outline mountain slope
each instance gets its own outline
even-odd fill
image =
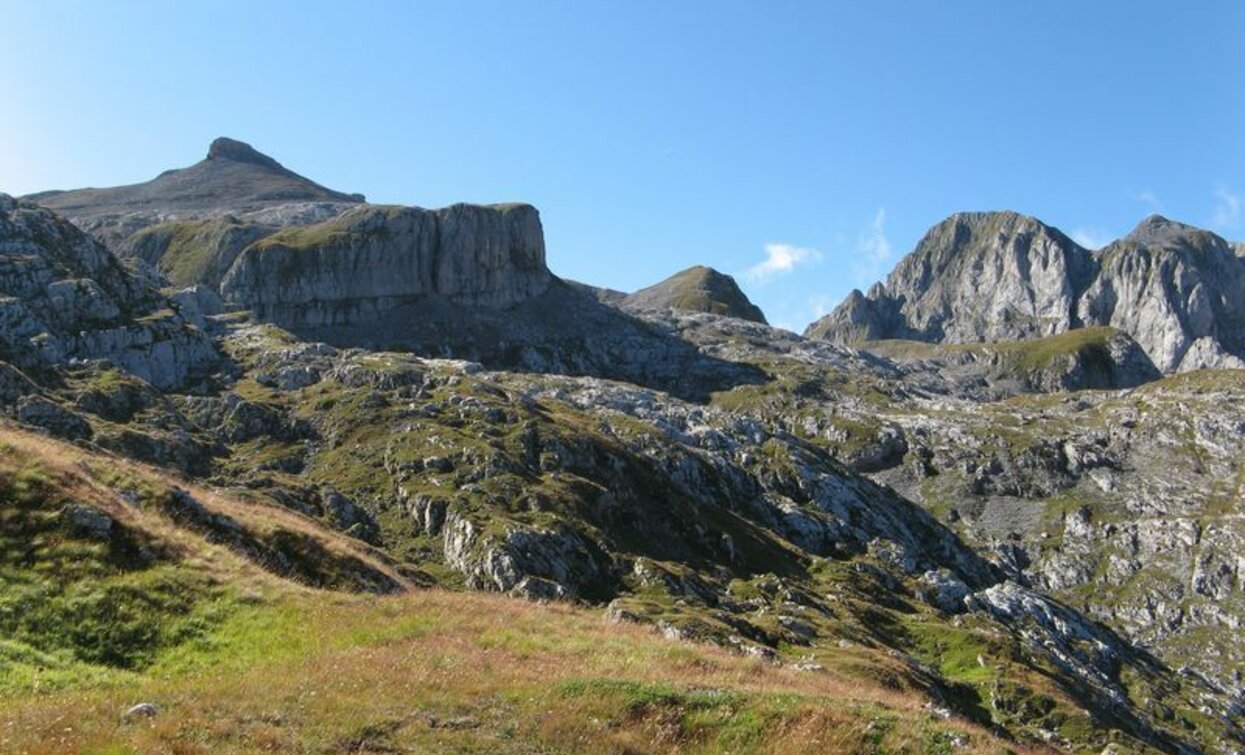
[[[728,316],[762,323],[766,322],[761,310],[751,303],[732,278],[708,267],[694,266],[678,273],[659,283],[640,290],[624,298],[621,303],[625,307],[637,309],[664,309],[669,308]]]
[[[888,690],[875,681],[769,664],[714,648],[669,641],[646,627],[601,623],[599,613],[566,605],[546,606],[438,590],[380,598],[378,594],[409,590],[411,583],[378,551],[327,530],[285,509],[216,495],[147,468],[0,425],[0,543],[0,716],[23,723],[0,734],[5,751],[93,751],[124,746],[153,751],[267,749],[279,742],[294,748],[378,749],[404,743],[435,747],[560,747],[589,735],[603,749],[659,743],[653,723],[689,717],[673,734],[684,746],[755,747],[794,725],[805,731],[786,741],[798,751],[830,738],[841,752],[957,741],[975,752],[997,752],[1002,744],[978,726],[929,716],[918,694]],[[483,684],[477,672],[412,686],[411,680],[435,676],[446,662],[491,672]],[[149,727],[119,714],[142,700],[159,710]],[[870,720],[887,722],[880,738],[868,728]],[[888,661],[880,654],[867,661],[885,669]],[[255,710],[264,710],[264,725],[255,727]]]
[[[742,656],[921,697],[935,710],[1023,742],[1075,749],[1183,752],[1242,742],[1237,654],[1230,635],[1183,674],[1166,662],[1240,616],[1233,492],[1239,418],[1210,407],[1236,390],[1185,382],[1169,393],[1009,395],[1123,382],[1117,369],[1148,365],[1130,335],[1106,328],[1065,328],[1049,314],[1075,298],[1053,284],[1081,258],[1057,233],[1028,218],[964,216],[930,241],[914,271],[1008,289],[1027,309],[1001,310],[954,284],[913,287],[927,332],[1052,328],[1045,338],[974,345],[891,343],[895,360],[772,329],[760,322],[671,308],[620,311],[605,294],[561,283],[545,270],[539,220],[530,206],[452,207],[442,211],[363,206],[314,223],[222,217],[185,238],[161,228],[151,258],[193,276],[215,275],[240,312],[198,318],[225,355],[205,381],[155,389],[132,364],[64,358],[36,370],[0,369],[0,405],[23,421],[82,444],[51,479],[85,479],[60,496],[17,453],[0,511],[14,527],[12,576],[57,620],[25,623],[22,610],[0,611],[4,641],[32,679],[46,654],[77,653],[71,611],[81,590],[124,598],[122,619],[145,585],[156,589],[122,647],[151,647],[149,655],[125,661],[186,710],[185,685],[158,684],[169,663],[200,663],[218,640],[252,658],[281,627],[228,644],[234,615],[280,622],[267,604],[195,614],[232,594],[182,579],[204,552],[191,535],[224,544],[248,574],[384,592],[422,583],[577,603],[617,623],[652,625],[669,639],[714,643]],[[676,676],[655,690],[608,662],[608,639],[539,628],[500,640],[474,617],[436,616],[407,633],[402,617],[421,601],[361,602],[269,582],[300,625],[345,625],[308,652],[335,670],[319,674],[279,651],[262,671],[291,680],[271,704],[312,738],[275,727],[282,747],[388,750],[422,742],[426,692],[485,702],[460,714],[479,723],[478,748],[519,733],[532,749],[566,741],[547,733],[552,710],[570,714],[576,736],[659,731],[677,731],[676,747],[748,748],[722,731],[768,710],[751,739],[764,747],[792,721],[762,697],[715,705]],[[185,549],[159,564],[175,587],[130,566],[125,505],[154,527],[172,522]],[[34,256],[109,281],[115,258],[34,209],[56,247]],[[349,726],[337,715],[349,692],[378,668],[407,670]],[[173,469],[206,486],[166,484],[89,457],[106,450]],[[262,704],[274,688],[257,673],[249,696],[228,678],[200,686],[233,721],[236,699]],[[471,675],[448,681],[428,637],[470,646]],[[83,691],[124,664],[74,656],[61,679]],[[29,264],[29,222],[8,228],[13,269]],[[1187,612],[1189,633],[1145,634],[1139,616],[1175,622]],[[246,243],[234,238],[250,222],[288,226]],[[88,311],[65,307],[64,334],[91,323]],[[333,704],[303,706],[307,673]],[[589,649],[573,659],[539,646],[548,638]],[[532,694],[532,679],[562,679],[564,687]],[[105,507],[72,508],[91,486]],[[506,669],[537,658],[550,667],[516,674]],[[1086,595],[1100,570],[1119,583]],[[54,554],[46,569],[29,568],[45,546]],[[412,355],[479,356],[486,364]],[[195,719],[187,737],[216,737]],[[1192,465],[1165,472],[1164,453]],[[1006,385],[1012,370],[1028,376],[1024,388]],[[205,570],[219,588],[231,573]],[[580,673],[597,662],[608,677]],[[488,610],[483,598],[459,608]]]
[[[222,137],[213,141],[204,160],[186,168],[168,170],[148,182],[118,187],[43,192],[26,198],[73,219],[90,219],[102,216],[148,211],[184,215],[217,214],[226,211],[247,212],[278,204],[294,202],[327,202],[360,203],[364,197],[330,190],[285,168],[276,161],[242,142]]]

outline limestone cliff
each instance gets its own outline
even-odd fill
[[[365,206],[320,224],[285,230],[263,239],[243,250],[222,282],[221,291],[228,302],[251,310],[260,318],[293,328],[359,324],[401,305],[423,297],[439,297],[458,304],[508,307],[542,293],[552,279],[545,265],[543,233],[537,209],[521,204],[482,206],[459,204],[438,210],[388,206]]]
[[[1099,274],[1078,303],[1087,322],[1108,324],[1132,334],[1164,373],[1210,366],[1240,367],[1245,347],[1245,265],[1228,243],[1215,234],[1153,215],[1142,222],[1133,232],[1103,249],[1098,256]]]

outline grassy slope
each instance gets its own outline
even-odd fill
[[[467,751],[949,751],[952,739],[968,741],[970,753],[1002,751],[1000,742],[963,722],[939,720],[922,709],[922,697],[830,671],[803,672],[707,646],[666,640],[647,627],[603,622],[600,612],[566,605],[538,605],[494,596],[429,590],[386,596],[318,590],[276,576],[259,564],[172,523],[153,502],[178,484],[215,514],[227,516],[255,539],[275,531],[303,533],[325,563],[361,564],[403,582],[377,552],[288,511],[218,496],[139,465],[104,457],[10,427],[0,427],[0,510],[4,539],[0,578],[0,752],[388,751],[407,748]],[[85,535],[66,516],[74,505],[105,513],[115,524],[107,541]],[[122,721],[118,713],[139,701],[155,702],[163,711],[151,721]],[[31,624],[31,615],[55,619]]]
[[[1060,359],[1080,354],[1087,355],[1105,350],[1117,330],[1109,327],[1086,327],[1047,337],[1027,340],[983,343],[948,344],[900,340],[883,340],[860,343],[862,349],[897,360],[931,359],[961,353],[970,353],[980,357],[987,357],[993,354],[1021,369],[1040,370],[1049,367]]]

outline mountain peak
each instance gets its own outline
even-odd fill
[[[627,297],[623,303],[639,308],[662,309],[668,308],[712,313],[765,323],[764,315],[745,295],[732,277],[709,267],[698,265],[684,270],[659,283],[641,290]]]
[[[1201,232],[1201,229],[1176,221],[1171,220],[1161,215],[1152,214],[1144,218],[1124,239],[1144,244],[1159,244],[1190,232]]]
[[[212,161],[228,160],[228,161],[254,164],[275,169],[282,169],[281,165],[274,159],[254,149],[251,145],[244,142],[226,137],[219,137],[212,141],[206,159]]]

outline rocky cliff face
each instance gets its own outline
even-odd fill
[[[760,309],[750,302],[732,277],[705,266],[696,266],[682,271],[659,283],[636,292],[622,299],[621,304],[626,308],[638,310],[650,310],[673,309],[696,312],[703,312],[765,323],[765,318]]]
[[[209,367],[217,358],[209,337],[183,319],[162,296],[140,284],[103,246],[48,210],[0,194],[0,345],[5,360],[25,369],[39,370],[77,360],[106,360],[160,387],[173,387]]]
[[[959,343],[992,340],[1010,340],[1056,334],[1081,325],[1076,315],[1076,298],[1092,276],[1092,265],[1087,253],[1063,234],[1033,218],[1012,213],[960,213],[935,226],[889,276],[885,285],[873,288],[867,297],[855,292],[835,312],[810,327],[806,335],[842,342],[859,336]]]
[[[1132,334],[1164,373],[1213,366],[1245,366],[1240,358],[1245,356],[1245,264],[1224,239],[1200,229],[1152,216],[1141,223],[1133,232],[1103,249],[1096,257],[1099,273],[1078,302],[1086,322],[1108,324]]]
[[[537,210],[527,205],[474,206],[461,204],[434,211],[408,207],[365,207],[320,224],[280,232],[244,249],[223,281],[220,289],[228,301],[253,311],[262,319],[295,328],[358,324],[404,303],[424,297],[441,297],[458,304],[506,307],[538,295],[548,287],[551,277],[545,265],[544,238]]]
[[[1153,216],[1131,234],[1096,253],[1083,249],[1055,229],[1016,213],[960,213],[934,227],[882,283],[865,295],[856,290],[831,314],[810,326],[805,335],[841,343],[900,338],[931,342],[958,343],[1024,339],[1051,335],[1086,326],[1111,325],[1133,337],[1162,372],[1172,372],[1207,366],[1235,366],[1245,347],[1239,338],[1245,265],[1227,242],[1211,233]]]

